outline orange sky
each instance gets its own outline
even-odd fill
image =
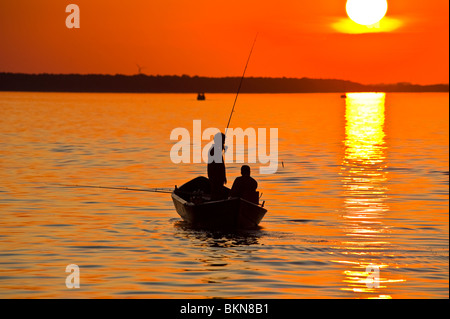
[[[279,0],[275,1],[257,0],[231,0],[223,1],[201,0],[34,0],[0,1],[0,72],[137,74],[136,62],[145,67],[144,74],[219,76],[240,76],[255,35],[259,35],[246,76],[334,78],[351,80],[367,84],[379,83],[410,82],[420,84],[449,83],[449,0],[388,0],[389,6],[384,22],[396,21],[394,30],[380,28],[380,32],[356,34],[348,33],[337,25],[349,22],[345,10],[346,0]],[[64,8],[71,3],[79,4],[81,12],[81,29],[66,29],[65,22],[67,15]]]

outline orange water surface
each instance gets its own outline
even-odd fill
[[[169,194],[86,188],[60,187],[56,183],[146,188],[153,187],[172,188],[206,172],[206,164],[173,163],[169,152],[176,141],[170,141],[171,131],[179,126],[193,133],[193,120],[201,120],[202,130],[210,127],[225,128],[234,98],[233,94],[207,94],[205,101],[196,101],[196,96],[187,94],[109,94],[0,92],[0,298],[449,298],[449,210],[448,125],[449,95],[445,93],[348,93],[346,99],[337,94],[246,94],[240,95],[230,127],[278,129],[278,171],[274,174],[259,174],[260,162],[250,164],[268,212],[257,231],[215,232],[189,228],[176,213]],[[80,267],[80,288],[68,289],[65,283],[69,263]],[[240,163],[227,163],[228,187],[239,174]],[[369,266],[378,269],[378,278],[373,279]]]

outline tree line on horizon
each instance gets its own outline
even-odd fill
[[[206,77],[182,75],[146,75],[142,74],[132,75],[71,74],[35,74],[13,73],[0,73],[0,91],[66,92],[107,92],[132,93],[236,93],[241,77]],[[329,79],[295,78],[248,77],[244,79],[240,93],[333,93],[378,91],[383,92],[449,92],[449,84],[421,85],[406,83],[367,85],[345,80]]]

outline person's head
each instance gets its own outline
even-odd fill
[[[225,143],[225,134],[224,134],[220,132],[216,134],[215,133],[214,140],[214,144],[218,145],[222,145],[222,147]]]
[[[244,176],[250,176],[250,167],[247,165],[243,165],[241,168],[241,175]]]

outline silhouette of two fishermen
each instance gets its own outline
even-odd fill
[[[210,149],[208,155],[208,159],[207,172],[211,187],[211,200],[218,200],[225,199],[229,197],[239,197],[254,203],[258,204],[258,194],[256,191],[258,184],[250,175],[250,167],[244,164],[241,168],[241,176],[234,181],[231,191],[230,191],[224,186],[227,182],[226,175],[226,170],[223,157],[223,152],[226,151],[225,142],[225,135],[222,133],[217,133],[214,137],[214,143]]]

